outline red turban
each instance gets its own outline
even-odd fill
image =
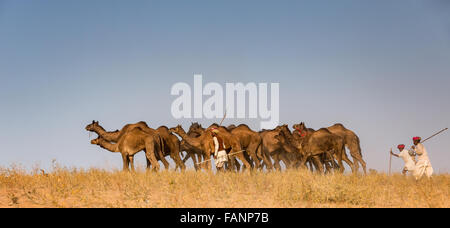
[[[403,149],[405,148],[405,145],[403,144],[399,144],[397,148],[402,150]]]
[[[421,137],[415,136],[417,137],[413,137],[413,141],[421,140]]]

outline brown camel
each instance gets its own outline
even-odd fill
[[[166,126],[162,126],[156,129],[156,130],[162,138],[163,139],[164,147],[164,153],[165,157],[168,153],[170,156],[174,161],[176,165],[175,169],[176,171],[178,167],[182,170],[185,170],[186,167],[183,161],[181,160],[180,155],[181,150],[180,149],[180,141],[177,136],[176,136],[170,132],[168,128]]]
[[[366,164],[362,157],[359,138],[353,131],[346,129],[342,124],[338,123],[327,128],[331,133],[336,134],[340,136],[344,139],[345,146],[348,148],[353,159],[353,163],[352,170],[357,173],[359,168],[358,161],[362,165],[364,173],[366,174]],[[314,131],[313,129],[307,128],[303,122],[293,125],[294,129],[296,129],[295,135],[299,135],[302,129],[308,129],[308,132]]]
[[[366,164],[362,157],[362,156],[359,137],[352,131],[348,129],[345,128],[342,124],[338,123],[327,128],[328,130],[334,134],[335,134],[339,135],[344,138],[344,142],[347,148],[348,148],[353,159],[354,168],[355,172],[358,172],[359,167],[358,163],[362,163],[361,164],[365,175],[366,173]]]
[[[160,148],[157,152],[158,154],[156,155],[161,161],[164,165],[166,169],[169,169],[169,163],[165,159],[164,151],[165,151],[163,138],[161,136],[156,130],[151,128],[143,121],[133,124],[128,124],[123,127],[120,131],[118,130],[112,132],[108,132],[101,126],[100,126],[98,121],[93,120],[91,124],[87,125],[85,129],[88,131],[95,132],[100,136],[107,141],[112,142],[118,142],[122,136],[126,134],[129,131],[137,127],[141,128],[145,132],[153,137],[155,141]],[[148,167],[151,161],[147,161],[147,165]]]
[[[283,125],[276,128],[280,131],[279,135],[275,136],[280,142],[284,149],[292,155],[291,161],[295,164],[291,165],[297,168],[302,165],[301,163],[303,155],[300,150],[299,145],[301,139],[295,138],[290,131],[286,125]],[[321,172],[324,164],[327,172],[331,172],[331,167],[338,167],[337,163],[334,160],[331,154],[327,151],[319,155],[309,156],[307,159],[307,163],[309,163],[310,169],[311,171],[315,170],[313,168],[314,165],[316,171]],[[292,143],[289,141],[294,141]]]
[[[123,164],[123,171],[129,171],[129,165],[131,161],[132,169],[134,172],[133,158],[135,154],[144,149],[146,157],[150,162],[152,164],[155,171],[159,170],[159,164],[157,160],[155,155],[160,148],[158,145],[157,140],[139,127],[137,127],[130,130],[120,138],[118,142],[114,144],[109,142],[99,135],[98,138],[92,140],[90,144],[95,144],[100,146],[105,149],[112,152],[118,152],[122,154]]]
[[[217,124],[213,124],[206,129],[202,128],[201,125],[191,126],[190,130],[201,134],[209,132],[210,133],[212,128],[215,128],[219,130],[219,135],[223,138],[226,149],[228,153],[235,153],[230,158],[230,163],[227,168],[228,170],[232,169],[240,170],[240,164],[236,161],[236,157],[240,159],[243,163],[245,168],[253,168],[253,164],[249,161],[251,160],[246,151],[242,151],[243,149],[241,146],[239,139],[236,135],[234,135],[224,127]],[[212,140],[212,136],[210,140],[213,146]]]
[[[191,146],[198,150],[201,150],[205,155],[204,159],[205,158],[209,159],[211,156],[212,151],[214,151],[214,146],[212,143],[212,136],[206,132],[197,137],[188,136],[180,124],[175,127],[169,129],[170,132],[179,135],[182,139],[183,140]],[[207,166],[206,166],[209,171],[212,168],[208,160],[207,165]]]
[[[279,130],[275,129],[271,130],[263,130],[258,133],[262,139],[262,145],[258,149],[257,154],[261,157],[266,156],[270,161],[270,156],[274,161],[273,165],[276,170],[281,170],[280,159],[285,164],[286,168],[291,168],[292,164],[290,156],[285,150],[278,140],[275,136],[279,134]]]
[[[257,155],[258,148],[262,146],[262,139],[259,133],[257,132],[252,131],[248,126],[244,124],[240,124],[239,126],[232,128],[231,133],[233,135],[237,137],[242,148],[243,149],[247,152],[255,163],[257,169],[262,169],[262,166],[260,166],[260,160]],[[272,164],[269,157],[267,156],[260,156],[264,163],[267,169],[270,170],[272,169]],[[230,127],[227,128],[230,129]]]
[[[322,128],[316,131],[311,134],[301,135],[300,140],[295,140],[291,132],[287,128],[287,126],[281,128],[280,135],[286,138],[288,144],[298,149],[301,154],[301,165],[305,167],[306,162],[309,157],[313,157],[316,162],[320,162],[319,157],[314,157],[317,155],[321,155],[330,151],[338,162],[339,168],[342,173],[344,170],[342,160],[349,164],[350,167],[354,167],[352,163],[345,154],[345,145],[342,137],[332,133],[326,129]],[[319,172],[323,172],[322,170],[322,166],[318,166]],[[301,132],[306,131],[306,129],[300,129]]]
[[[187,154],[183,160],[183,164],[184,163],[190,158],[194,161],[193,162],[195,170],[200,170],[202,166],[197,164],[202,161],[202,156],[203,158],[204,154],[202,150],[192,146],[184,140],[181,140],[180,145],[180,151],[185,151]],[[191,130],[191,128],[190,128],[187,134],[190,137],[196,138],[202,135],[198,133]],[[192,123],[193,124],[190,126],[195,125],[199,123]]]
[[[239,163],[236,160],[237,157],[243,163],[244,167],[244,169],[248,169],[249,170],[253,169],[253,163],[251,163],[248,155],[249,155],[247,151],[243,151],[243,147],[241,145],[240,140],[237,136],[233,134],[224,127],[215,123],[211,125],[204,131],[206,131],[210,132],[213,128],[215,128],[219,130],[219,136],[220,136],[224,139],[225,149],[226,149],[228,153],[235,153],[230,159],[230,167],[231,169],[235,169],[239,171],[240,167]],[[258,159],[254,160],[258,162]],[[212,137],[211,140],[212,142]]]

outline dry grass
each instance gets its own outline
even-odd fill
[[[448,208],[450,204],[449,197],[450,179],[448,174],[435,175],[431,180],[423,179],[417,183],[412,177],[404,177],[399,174],[391,176],[374,173],[365,176],[361,175],[344,175],[338,174],[322,175],[312,174],[307,171],[300,171],[237,173],[216,173],[188,171],[183,173],[162,171],[157,173],[141,171],[133,173],[95,169],[84,170],[55,167],[52,172],[44,174],[38,169],[30,172],[26,172],[18,168],[0,168],[0,207],[443,207]]]

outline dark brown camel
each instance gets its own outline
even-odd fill
[[[101,126],[100,126],[98,121],[91,121],[93,122],[85,127],[87,131],[95,132],[101,137],[107,141],[112,142],[118,142],[122,136],[126,134],[129,131],[137,127],[141,128],[145,132],[153,137],[155,141],[160,148],[157,152],[158,152],[157,156],[161,161],[164,165],[166,169],[169,169],[169,163],[165,159],[164,151],[165,151],[163,138],[161,136],[158,131],[149,127],[143,120],[139,122],[134,124],[128,124],[123,127],[120,131],[118,130],[112,132],[108,132]],[[147,161],[147,165],[150,165],[149,161]]]
[[[338,123],[327,128],[328,130],[334,134],[335,134],[339,135],[344,138],[344,142],[347,148],[348,148],[353,159],[354,168],[355,172],[358,172],[359,167],[358,163],[362,163],[361,164],[365,175],[366,173],[366,164],[362,157],[362,156],[359,137],[352,131],[348,129],[345,128],[342,124]]]
[[[181,149],[179,150],[184,151],[187,153],[187,154],[183,160],[184,164],[190,157],[193,161],[195,170],[200,170],[202,166],[197,164],[202,161],[203,156],[205,156],[202,150],[192,146],[184,140],[181,140],[180,145]],[[192,123],[190,128],[187,134],[190,138],[191,137],[195,138],[200,136],[201,134],[196,132],[192,130],[193,125],[195,129],[198,126],[196,125],[201,126],[197,123]]]
[[[341,136],[343,138],[345,146],[348,148],[353,159],[353,166],[351,166],[353,172],[358,172],[359,167],[358,162],[363,166],[364,173],[366,173],[366,164],[362,158],[359,137],[352,131],[345,128],[342,124],[339,123],[327,128],[331,133]],[[308,134],[309,133],[314,130],[310,128],[306,128],[305,124],[302,122],[299,124],[292,125],[296,130],[293,134],[298,137],[303,130],[303,134],[305,134],[304,130],[307,129]]]
[[[352,163],[345,154],[345,145],[342,137],[331,133],[331,132],[324,128],[322,128],[309,134],[304,135],[302,131],[306,131],[306,128],[299,130],[301,131],[300,140],[296,140],[286,126],[281,128],[280,135],[286,138],[288,144],[298,149],[301,155],[301,165],[305,167],[307,159],[311,157],[317,162],[320,162],[319,157],[314,157],[318,155],[322,155],[330,151],[338,162],[339,168],[342,173],[344,170],[342,160],[346,161],[350,167],[354,167]],[[323,172],[322,166],[318,166],[319,172]]]
[[[240,166],[236,160],[237,157],[243,163],[244,167],[244,168],[249,170],[253,169],[253,164],[250,160],[248,155],[249,155],[247,151],[245,151],[241,145],[240,140],[237,136],[237,135],[232,134],[228,129],[215,123],[211,125],[204,131],[210,132],[214,128],[218,129],[219,131],[218,135],[223,138],[226,150],[233,155],[230,159],[230,167],[231,169],[235,169],[239,171],[240,167]],[[254,161],[258,161],[258,158],[257,160]]]
[[[212,136],[206,132],[197,137],[188,136],[180,124],[175,127],[169,129],[169,131],[178,135],[187,143],[198,150],[200,150],[205,154],[205,158],[209,158],[211,157],[211,153],[214,151],[214,147],[212,143]],[[208,161],[206,166],[209,171],[211,168],[210,162]]]
[[[170,132],[168,128],[166,126],[162,126],[156,129],[156,130],[162,138],[163,139],[164,147],[164,154],[166,157],[168,153],[170,156],[174,161],[176,165],[175,169],[176,171],[178,167],[182,170],[185,170],[186,167],[183,161],[181,160],[180,155],[181,150],[180,149],[180,141],[177,136],[176,136]]]
[[[292,164],[290,156],[285,150],[282,146],[279,141],[275,136],[279,134],[279,130],[274,129],[272,130],[264,130],[259,132],[260,137],[261,135],[262,141],[262,146],[258,148],[258,150],[257,154],[262,157],[262,156],[266,156],[270,161],[270,156],[274,161],[273,165],[276,170],[281,170],[280,159],[285,164],[286,168],[291,168]]]
[[[301,166],[301,162],[303,155],[300,150],[299,145],[301,139],[295,138],[286,125],[276,127],[281,132],[276,137],[280,142],[284,149],[292,155],[291,161],[295,164],[292,165],[297,168]],[[317,172],[321,172],[324,164],[327,172],[331,172],[331,167],[338,167],[337,163],[334,160],[331,154],[327,151],[319,155],[309,156],[307,159],[308,164],[309,162],[310,170],[313,171],[313,164]],[[292,143],[289,141],[294,141]]]
[[[118,142],[114,144],[109,142],[99,135],[98,138],[91,141],[91,144],[95,144],[100,146],[105,149],[112,152],[118,152],[122,154],[123,164],[123,171],[129,171],[129,165],[131,161],[132,169],[134,172],[133,158],[135,154],[142,150],[144,150],[146,157],[152,165],[155,171],[159,170],[159,164],[157,160],[155,155],[160,148],[155,138],[150,135],[139,127],[137,127],[130,130],[124,135],[120,138]]]
[[[261,166],[260,165],[260,160],[264,160],[263,161],[267,169],[270,170],[272,169],[272,164],[270,160],[271,159],[266,156],[260,156],[260,158],[257,156],[258,148],[262,146],[262,139],[259,133],[251,130],[247,125],[243,124],[240,125],[231,129],[231,134],[237,137],[242,148],[243,149],[247,152],[255,163],[257,169],[261,169],[263,167]],[[227,128],[230,129],[230,127]]]

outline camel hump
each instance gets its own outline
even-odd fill
[[[164,125],[157,128],[158,129],[164,129],[168,130],[170,129],[166,126]]]
[[[320,128],[320,129],[315,132],[328,133],[332,133],[326,128]]]
[[[148,127],[147,123],[144,121],[140,121],[135,124],[137,125],[142,125]]]
[[[332,126],[343,128],[346,129],[344,125],[340,123],[337,123]]]
[[[236,127],[243,127],[251,129],[250,128],[247,124],[246,124],[240,124]]]

